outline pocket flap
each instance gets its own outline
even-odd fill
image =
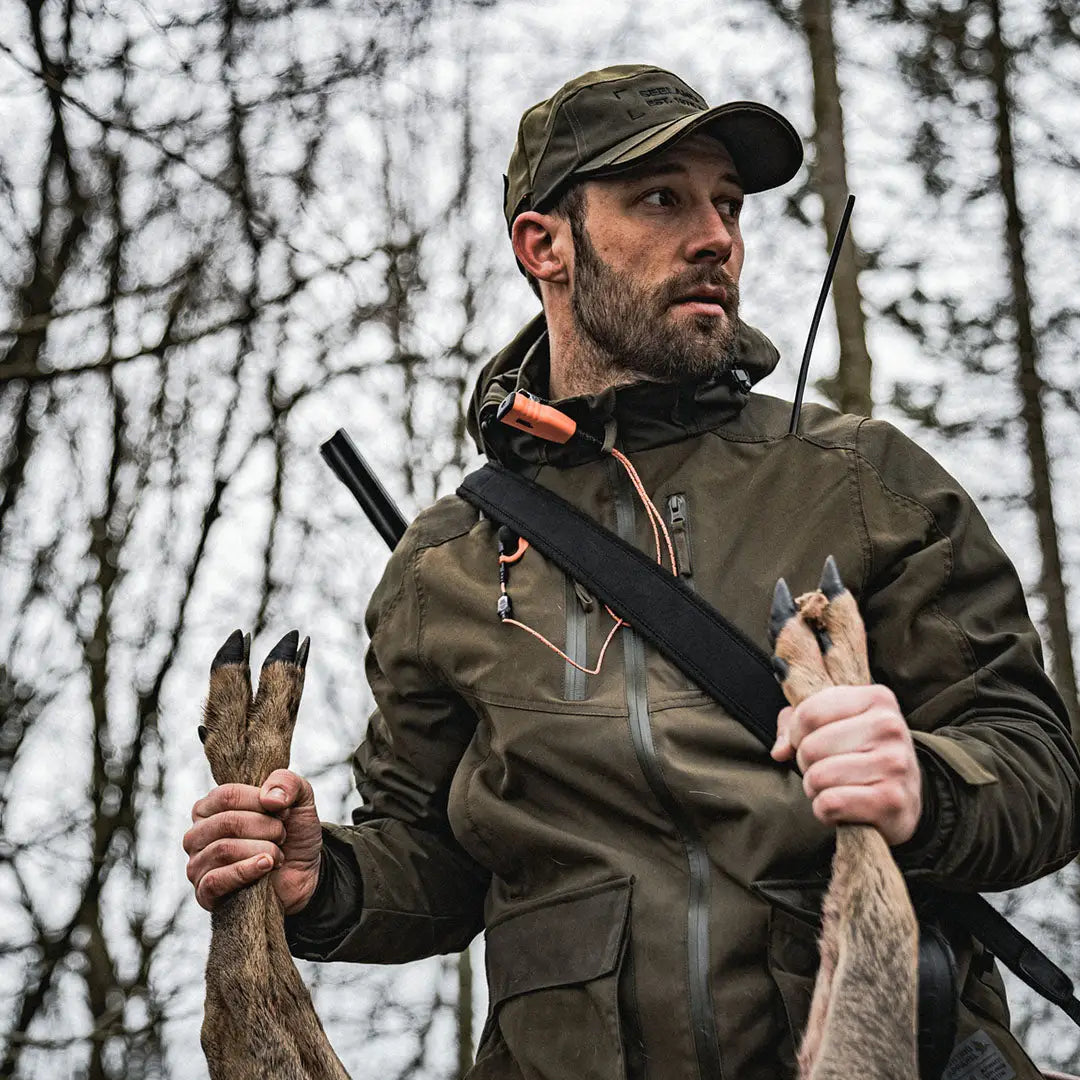
[[[631,886],[630,880],[624,879],[562,894],[513,913],[486,931],[486,960],[491,1008],[508,998],[525,992],[590,981],[611,973],[618,965],[627,928]]]
[[[829,886],[829,880],[824,878],[806,879],[760,879],[751,883],[751,891],[766,900],[772,907],[781,909],[816,932],[820,932],[823,898]]]

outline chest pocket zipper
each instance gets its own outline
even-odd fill
[[[667,497],[666,506],[669,526],[680,578],[689,588],[694,589],[690,528],[687,499],[684,493],[676,493]],[[694,684],[687,677],[686,686],[692,689]]]
[[[690,530],[687,500],[684,493],[675,493],[667,497],[667,511],[673,545],[675,549],[679,575],[686,584],[693,589],[693,573]]]

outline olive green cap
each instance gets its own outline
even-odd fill
[[[701,96],[671,72],[644,65],[618,65],[587,73],[567,83],[552,96],[524,112],[505,180],[504,211],[508,227],[523,209],[547,209],[574,178],[617,172],[700,128],[723,143],[734,162],[746,193],[758,192],[784,184],[796,174],[803,160],[802,143],[793,125],[776,111],[763,104],[740,100],[711,108]]]

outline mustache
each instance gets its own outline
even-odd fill
[[[684,297],[696,288],[703,286],[722,287],[726,294],[723,306],[726,311],[732,312],[737,311],[739,299],[739,289],[737,283],[723,266],[713,266],[685,272],[670,280],[663,287],[660,298],[662,306],[666,307]]]

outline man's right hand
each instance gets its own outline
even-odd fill
[[[277,770],[259,787],[240,784],[222,784],[194,804],[192,814],[193,825],[184,835],[183,846],[188,855],[187,875],[194,887],[198,904],[211,911],[224,897],[270,873],[272,884],[288,915],[304,909],[318,882],[321,860],[322,834],[311,785],[307,780],[287,770]]]

